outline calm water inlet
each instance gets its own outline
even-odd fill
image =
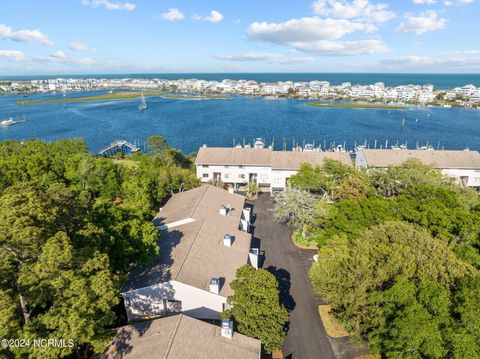
[[[2,95],[0,99],[0,118],[25,116],[27,121],[10,127],[0,127],[0,140],[37,138],[49,141],[61,138],[82,137],[90,149],[95,152],[116,139],[124,139],[137,143],[142,147],[149,135],[162,134],[172,147],[180,148],[187,153],[195,151],[204,144],[211,146],[233,146],[233,141],[251,143],[254,137],[264,137],[268,145],[274,140],[275,148],[281,149],[285,143],[287,149],[291,149],[293,142],[318,144],[328,147],[334,144],[346,144],[347,149],[353,149],[355,143],[362,144],[366,141],[369,147],[381,146],[407,143],[409,148],[429,144],[436,148],[455,149],[480,149],[480,110],[456,108],[414,107],[404,110],[324,108],[307,106],[305,100],[279,99],[235,96],[228,100],[214,99],[206,100],[147,98],[148,110],[141,113],[138,109],[139,99],[68,103],[52,103],[33,105],[16,105],[23,99],[21,95]],[[33,94],[27,100],[63,98],[61,94]],[[86,93],[67,94],[67,97],[102,94],[106,91],[93,91]]]

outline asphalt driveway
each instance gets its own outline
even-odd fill
[[[254,239],[260,242],[261,249],[265,252],[263,268],[268,269],[279,279],[281,300],[291,311],[289,330],[284,344],[283,351],[285,357],[295,359],[336,359],[335,355],[318,313],[318,305],[322,304],[320,298],[314,295],[308,276],[308,271],[312,263],[312,257],[316,251],[300,249],[293,245],[291,239],[292,231],[289,227],[274,220],[272,214],[273,204],[268,194],[261,194],[257,200],[251,202],[255,214],[254,231]]]

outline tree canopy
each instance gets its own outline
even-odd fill
[[[307,190],[313,195],[320,194],[327,199],[319,212],[309,212],[309,218],[316,218],[305,235],[320,247],[318,261],[312,266],[310,274],[315,290],[331,304],[335,315],[351,332],[367,340],[373,351],[389,358],[454,358],[478,357],[480,352],[478,308],[473,305],[473,297],[478,294],[480,259],[480,200],[477,191],[460,186],[437,170],[416,160],[408,160],[401,166],[384,169],[356,170],[331,163],[315,167],[305,164],[290,182],[294,190]],[[279,213],[293,207],[284,205]],[[296,210],[296,218],[304,212]]]
[[[151,223],[152,216],[171,194],[198,186],[191,162],[177,150],[167,149],[160,154],[138,155],[128,158],[115,160],[91,155],[81,140],[64,140],[46,143],[34,139],[23,142],[9,141],[0,142],[0,273],[0,338],[74,339],[74,348],[25,348],[12,351],[6,354],[21,357],[57,358],[84,351],[101,352],[113,335],[111,329],[120,319],[115,309],[120,302],[119,287],[132,265],[148,263],[158,252],[159,231]]]
[[[286,308],[280,303],[279,298],[278,282],[273,274],[263,269],[256,269],[249,265],[241,266],[237,271],[236,278],[229,284],[235,293],[227,298],[227,302],[233,306],[222,313],[222,318],[230,318],[234,320],[239,332],[248,336],[259,339],[262,343],[266,352],[270,353],[271,351],[282,347],[285,334],[285,326],[289,319],[289,314]]]
[[[464,351],[473,352],[478,351],[478,320],[473,318],[479,310],[470,306],[472,295],[478,290],[478,286],[465,286],[480,279],[478,269],[460,259],[449,247],[447,242],[434,237],[426,230],[412,224],[396,221],[387,222],[364,231],[352,239],[342,236],[335,237],[320,249],[318,261],[313,265],[310,273],[314,286],[332,306],[334,312],[351,331],[368,339],[372,350],[391,358],[445,358]],[[457,314],[461,312],[473,320],[473,324],[466,322]]]

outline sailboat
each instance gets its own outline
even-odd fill
[[[146,110],[147,108],[147,106],[146,101],[142,90],[141,97],[141,101],[139,106],[139,110],[142,111]]]

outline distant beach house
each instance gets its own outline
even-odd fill
[[[203,147],[199,149],[195,163],[198,178],[205,183],[211,181],[220,181],[234,189],[252,182],[257,183],[263,191],[280,191],[286,188],[290,177],[298,172],[302,163],[309,163],[315,166],[323,164],[325,159],[337,160],[346,165],[352,166],[350,155],[345,152],[288,151],[275,151],[269,148],[215,148]]]
[[[259,257],[259,248],[252,248],[252,238],[250,233],[251,209],[245,206],[245,197],[210,185],[205,185],[198,188],[174,195],[160,211],[154,219],[154,224],[160,227],[162,234],[158,243],[160,250],[158,257],[149,265],[133,269],[123,287],[122,294],[129,321],[159,317],[174,313],[182,313],[196,318],[207,319],[220,319],[220,313],[225,310],[227,296],[233,294],[229,283],[234,279],[237,268],[249,263],[258,269]]]
[[[399,166],[407,160],[411,158],[417,159],[423,163],[431,165],[440,170],[445,175],[453,178],[461,185],[471,187],[480,187],[480,153],[476,151],[431,150],[405,150],[401,149],[397,150],[385,149],[362,149],[356,152],[356,168],[386,168],[390,166]]]

